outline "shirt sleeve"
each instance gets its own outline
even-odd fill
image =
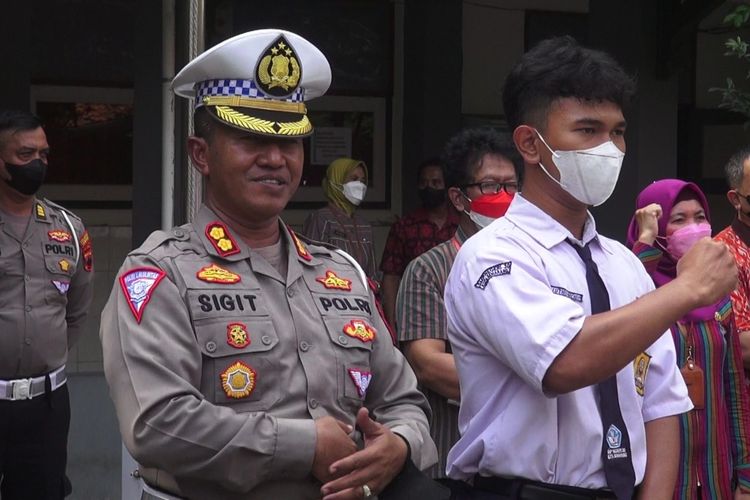
[[[380,267],[384,274],[389,274],[401,276],[408,262],[404,262],[405,256],[403,226],[403,219],[400,219],[392,225],[386,241]]]
[[[161,278],[144,291],[142,287],[134,292],[142,302],[136,308],[141,319],[133,312],[132,298],[117,279],[102,315],[100,334],[103,350],[104,369],[117,414],[124,443],[136,460],[146,467],[155,467],[178,477],[197,477],[234,491],[247,491],[270,479],[303,478],[310,474],[315,447],[316,432],[314,420],[275,417],[265,412],[238,413],[231,408],[213,404],[200,393],[202,357],[187,308],[173,279],[168,262],[145,255],[130,255],[121,269],[120,276],[134,269],[146,270]]]
[[[732,436],[731,437],[733,457],[738,483],[744,492],[750,493],[750,402],[745,384],[741,349],[738,332],[733,320],[730,316],[730,320],[726,323],[728,327],[725,334],[726,344],[728,348],[727,355],[727,361],[724,365],[724,388],[727,395],[727,404],[729,411]]]
[[[85,322],[87,318],[93,295],[94,276],[93,263],[93,253],[91,239],[83,224],[76,220],[72,222],[75,226],[75,232],[79,240],[79,256],[75,272],[72,278],[68,292],[68,298],[66,313],[68,348],[72,347],[82,335]]]
[[[411,262],[407,267],[402,277],[399,288],[396,304],[396,312],[399,341],[410,341],[424,339],[436,339],[447,340],[447,321],[443,296],[443,289],[439,287],[435,276],[420,256]]]

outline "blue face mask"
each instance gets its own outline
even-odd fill
[[[20,193],[29,196],[35,194],[41,186],[46,176],[47,165],[41,159],[36,159],[24,165],[16,165],[6,162],[5,167],[12,179],[5,181],[9,186]]]

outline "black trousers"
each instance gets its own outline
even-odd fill
[[[10,401],[0,400],[0,495],[3,500],[61,500],[70,490],[70,484],[65,475],[67,456],[67,441],[70,419],[70,406],[67,384],[56,390],[29,400]]]

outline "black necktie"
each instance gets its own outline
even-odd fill
[[[604,470],[608,485],[616,495],[619,500],[631,500],[634,492],[635,474],[633,469],[629,436],[620,409],[616,376],[614,375],[597,384],[600,402],[600,409],[604,433],[604,438],[602,448],[602,455]],[[610,304],[607,290],[598,272],[596,264],[592,259],[590,250],[588,245],[581,247],[569,241],[584,263],[586,270],[586,279],[590,298],[592,315],[610,310]]]

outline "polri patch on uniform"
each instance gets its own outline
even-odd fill
[[[354,319],[345,324],[342,330],[348,336],[359,339],[363,342],[370,342],[374,340],[376,335],[376,330],[365,321],[358,319]]]
[[[324,277],[317,277],[316,281],[320,282],[326,289],[335,289],[347,291],[351,291],[351,285],[352,281],[348,279],[337,276],[335,272],[331,270],[326,270],[326,273]]]
[[[230,346],[238,349],[242,349],[251,343],[250,337],[245,324],[237,322],[227,324],[227,342]]]
[[[67,292],[70,286],[70,282],[55,280],[51,280],[51,282],[56,288],[60,294],[61,295],[65,295]]]
[[[70,242],[72,237],[70,233],[63,230],[54,230],[48,231],[48,238],[52,241],[63,243]]]
[[[634,381],[637,394],[641,396],[645,396],[645,382],[651,359],[651,356],[645,352],[642,352],[635,358],[633,363],[634,377]]]
[[[165,277],[166,273],[160,269],[144,267],[133,269],[120,276],[119,280],[124,294],[128,302],[130,308],[137,322],[140,323],[146,306],[150,300],[154,291],[162,279]]]
[[[348,368],[348,372],[357,389],[359,396],[363,399],[365,398],[366,392],[372,378],[372,373],[369,371],[362,370],[354,368]]]
[[[511,274],[512,261],[507,261],[492,266],[484,270],[477,281],[474,286],[479,289],[484,290],[492,278],[504,275]]]
[[[205,233],[211,243],[219,255],[223,257],[235,254],[240,252],[240,249],[228,230],[224,224],[218,221],[207,224],[205,229]]]
[[[302,242],[301,242],[292,229],[287,226],[287,229],[292,239],[298,254],[300,258],[304,259],[306,261],[311,261],[312,257]]]
[[[47,219],[45,207],[40,203],[37,202],[35,208],[36,218],[39,220],[45,220]]]
[[[562,287],[555,286],[551,286],[551,289],[554,294],[565,297],[575,302],[582,303],[583,298],[582,294],[569,291]]]
[[[89,234],[86,229],[79,241],[80,242],[82,257],[83,255],[83,267],[86,272],[91,272],[93,268],[93,253],[91,239]]]
[[[58,263],[60,269],[64,272],[68,272],[70,268],[71,264],[68,260],[64,259],[61,259]]]
[[[211,283],[228,284],[234,284],[241,281],[241,277],[237,274],[234,273],[215,264],[211,264],[200,269],[196,274],[196,276],[199,280]]]
[[[221,374],[221,381],[222,387],[227,397],[238,399],[244,398],[250,395],[256,387],[256,380],[257,374],[252,368],[241,361],[237,361],[226,369]]]

